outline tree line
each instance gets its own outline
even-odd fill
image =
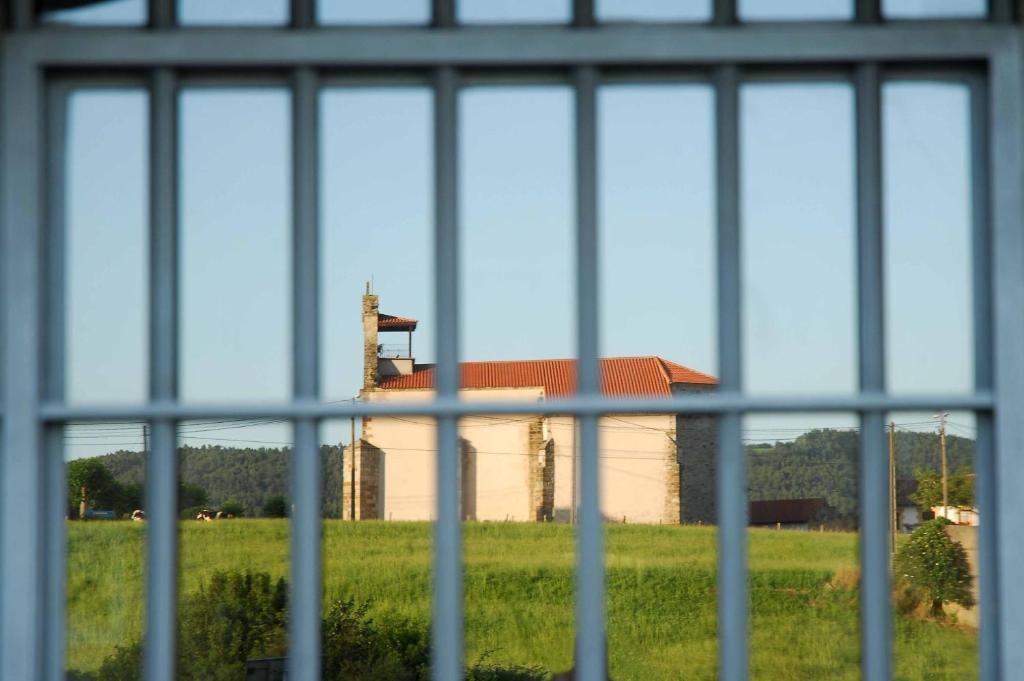
[[[857,468],[859,433],[847,430],[815,429],[790,441],[757,443],[747,446],[750,500],[826,498],[831,519],[854,519],[857,511]],[[185,446],[178,449],[180,477],[179,498],[182,514],[200,506],[217,510],[228,507],[236,514],[251,517],[283,515],[289,493],[289,468],[290,448],[240,448],[215,445]],[[89,459],[78,459],[69,463],[69,517],[76,517],[83,480],[88,478],[92,508],[108,508],[122,514],[143,507],[144,458],[142,452],[120,451]],[[897,479],[918,481],[911,501],[927,508],[939,493],[939,439],[936,433],[897,431],[895,440]],[[949,434],[947,438],[951,503],[969,503],[973,495],[972,465],[975,441]],[[342,451],[338,445],[321,445],[320,452],[322,517],[336,518],[341,516],[342,472]]]
[[[831,520],[855,520],[858,504],[858,453],[860,433],[847,430],[821,429],[808,432],[791,441],[753,444],[748,447],[749,492],[752,500],[807,498],[825,498],[828,505]],[[912,493],[910,501],[923,507],[932,505],[941,466],[939,436],[935,433],[897,431],[895,435],[896,473],[897,480],[916,481],[908,487],[927,487],[927,494]],[[950,477],[951,504],[973,496],[973,468],[974,440],[947,434],[948,469],[954,474]]]
[[[288,502],[290,448],[241,448],[217,446],[186,446],[178,448],[179,472],[179,510],[184,517],[194,517],[194,511],[206,508],[252,517],[279,517],[285,515]],[[142,452],[119,451],[107,455],[73,460],[68,465],[69,517],[77,517],[82,480],[89,480],[90,507],[114,510],[119,516],[141,507],[146,464]],[[323,445],[320,449],[322,515],[333,519],[341,516],[342,466],[341,448],[336,445]]]

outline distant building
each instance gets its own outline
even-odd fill
[[[574,359],[462,362],[460,398],[466,401],[522,401],[522,415],[484,415],[461,418],[461,510],[464,519],[498,521],[570,521],[578,505],[578,455],[576,422],[573,416],[544,416],[530,413],[530,404],[571,395],[576,387]],[[717,437],[713,416],[650,414],[604,415],[600,420],[601,510],[608,521],[634,523],[714,522],[714,464]],[[351,519],[430,520],[435,516],[436,428],[426,417],[375,417],[362,420],[362,438],[344,453],[343,517]],[[431,400],[434,395],[434,365],[416,363],[412,355],[412,336],[418,321],[379,313],[377,296],[368,291],[362,302],[364,345],[364,386],[358,397],[365,402],[414,402]],[[669,398],[674,394],[715,390],[716,378],[656,356],[601,359],[601,385],[604,395]],[[381,345],[379,335],[386,332],[406,334],[406,345]]]
[[[803,498],[801,499],[787,499],[751,501],[749,505],[749,522],[750,526],[777,527],[781,529],[808,529],[821,520],[827,505],[825,498]]]
[[[979,517],[978,510],[972,507],[940,506],[931,507],[931,511],[936,518],[942,517],[947,519],[956,525],[971,526],[979,526]]]

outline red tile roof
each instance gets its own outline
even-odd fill
[[[378,330],[389,331],[411,331],[415,330],[418,322],[415,319],[403,317],[384,314],[378,314]]]
[[[547,397],[562,397],[571,395],[575,391],[576,363],[573,359],[475,362],[461,363],[461,388],[500,388],[543,387]],[[605,395],[646,397],[671,395],[671,383],[714,385],[718,382],[714,377],[657,357],[601,358],[601,377],[602,391]],[[378,383],[381,389],[428,389],[434,387],[434,365],[417,365],[412,374],[384,378]]]

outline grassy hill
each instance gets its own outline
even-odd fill
[[[615,680],[714,679],[716,654],[715,529],[706,527],[608,526],[608,623],[611,672]],[[750,530],[752,674],[754,679],[859,679],[856,534]],[[574,535],[571,527],[549,524],[471,524],[465,526],[466,657],[471,663],[484,654],[497,663],[539,664],[553,671],[569,668],[572,656]],[[69,668],[94,671],[115,646],[136,640],[141,635],[144,525],[120,522],[69,524]],[[351,596],[370,603],[376,619],[400,618],[427,625],[430,605],[430,525],[425,523],[352,523],[325,521],[323,542],[325,598]],[[206,524],[186,522],[181,525],[181,589],[190,593],[215,570],[243,569],[288,575],[288,523],[276,520],[237,520]],[[976,634],[964,628],[896,617],[896,679],[976,679]]]

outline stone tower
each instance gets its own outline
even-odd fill
[[[364,378],[363,389],[373,389],[377,387],[379,354],[378,349],[379,302],[377,295],[371,293],[370,286],[367,282],[366,291],[362,298],[362,316],[364,347]]]

